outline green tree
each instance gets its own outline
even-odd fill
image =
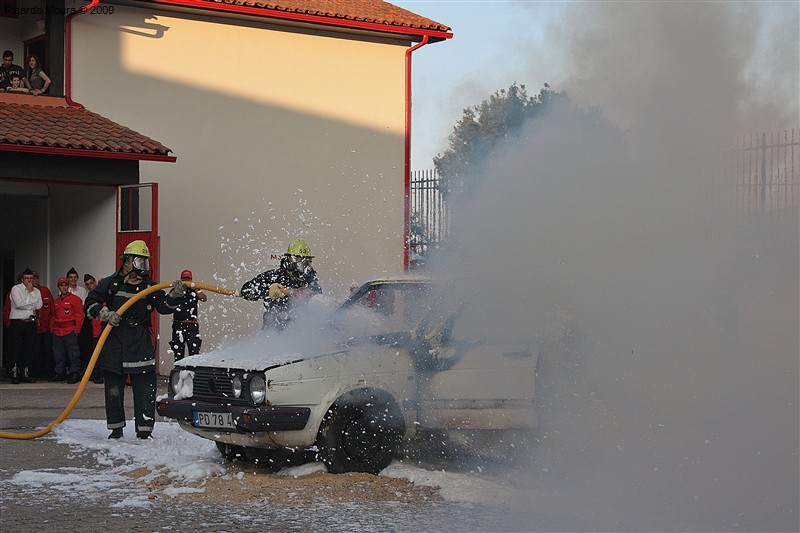
[[[561,99],[568,99],[565,92],[555,92],[546,83],[537,96],[528,96],[525,86],[515,83],[508,88],[497,91],[480,104],[464,109],[463,116],[457,123],[448,139],[450,145],[443,153],[436,156],[433,161],[442,182],[443,191],[448,194],[469,194],[477,185],[480,179],[480,163],[506,143],[517,139],[522,127],[526,122],[544,114],[555,101]]]

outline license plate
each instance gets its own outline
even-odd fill
[[[198,412],[194,412],[194,423],[195,427],[225,429],[235,429],[232,417],[230,413]]]

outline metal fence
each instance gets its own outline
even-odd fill
[[[726,151],[721,176],[714,191],[714,197],[717,205],[732,224],[748,223],[753,218],[765,218],[780,219],[795,216],[800,196],[799,180],[800,172],[800,130],[794,129],[775,132],[765,132],[744,136],[736,142],[736,146]]]
[[[775,229],[792,229],[797,222],[800,194],[800,129],[788,129],[781,131],[762,132],[743,136],[735,141],[735,145],[724,151],[721,169],[712,189],[712,201],[719,218],[715,234],[749,226],[755,223],[767,224]]]
[[[733,146],[722,152],[720,169],[709,183],[711,187],[708,208],[716,210],[713,228],[698,228],[715,236],[762,221],[782,229],[797,230],[793,227],[798,217],[798,205],[800,198],[800,129],[785,130],[746,135],[735,141]],[[415,257],[420,257],[445,243],[451,234],[452,212],[444,193],[445,187],[435,169],[411,172],[411,239],[412,265]]]
[[[423,256],[442,245],[449,238],[451,227],[451,214],[444,196],[440,178],[435,169],[415,171],[411,172],[411,211],[410,246],[413,264],[416,258]]]

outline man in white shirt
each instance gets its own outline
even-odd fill
[[[74,294],[80,298],[82,303],[86,300],[85,299],[88,294],[88,290],[84,287],[78,286],[77,284],[79,277],[78,273],[73,266],[67,273],[66,277],[67,277],[69,283],[69,287],[68,289],[70,293]]]
[[[41,309],[43,304],[40,291],[33,284],[33,272],[27,267],[21,276],[22,282],[12,287],[10,294],[10,326],[8,332],[10,361],[12,366],[11,373],[12,383],[17,385],[20,381],[29,382],[34,382],[28,371],[32,363],[37,331],[36,324],[37,310]]]

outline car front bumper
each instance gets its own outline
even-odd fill
[[[217,431],[235,431],[239,433],[253,433],[277,431],[295,431],[304,429],[310,416],[310,409],[306,407],[288,406],[263,406],[257,407],[230,405],[192,400],[163,399],[157,402],[157,411],[159,415],[177,420],[194,424],[195,412],[206,413],[229,413],[235,425],[235,429],[218,428]]]

